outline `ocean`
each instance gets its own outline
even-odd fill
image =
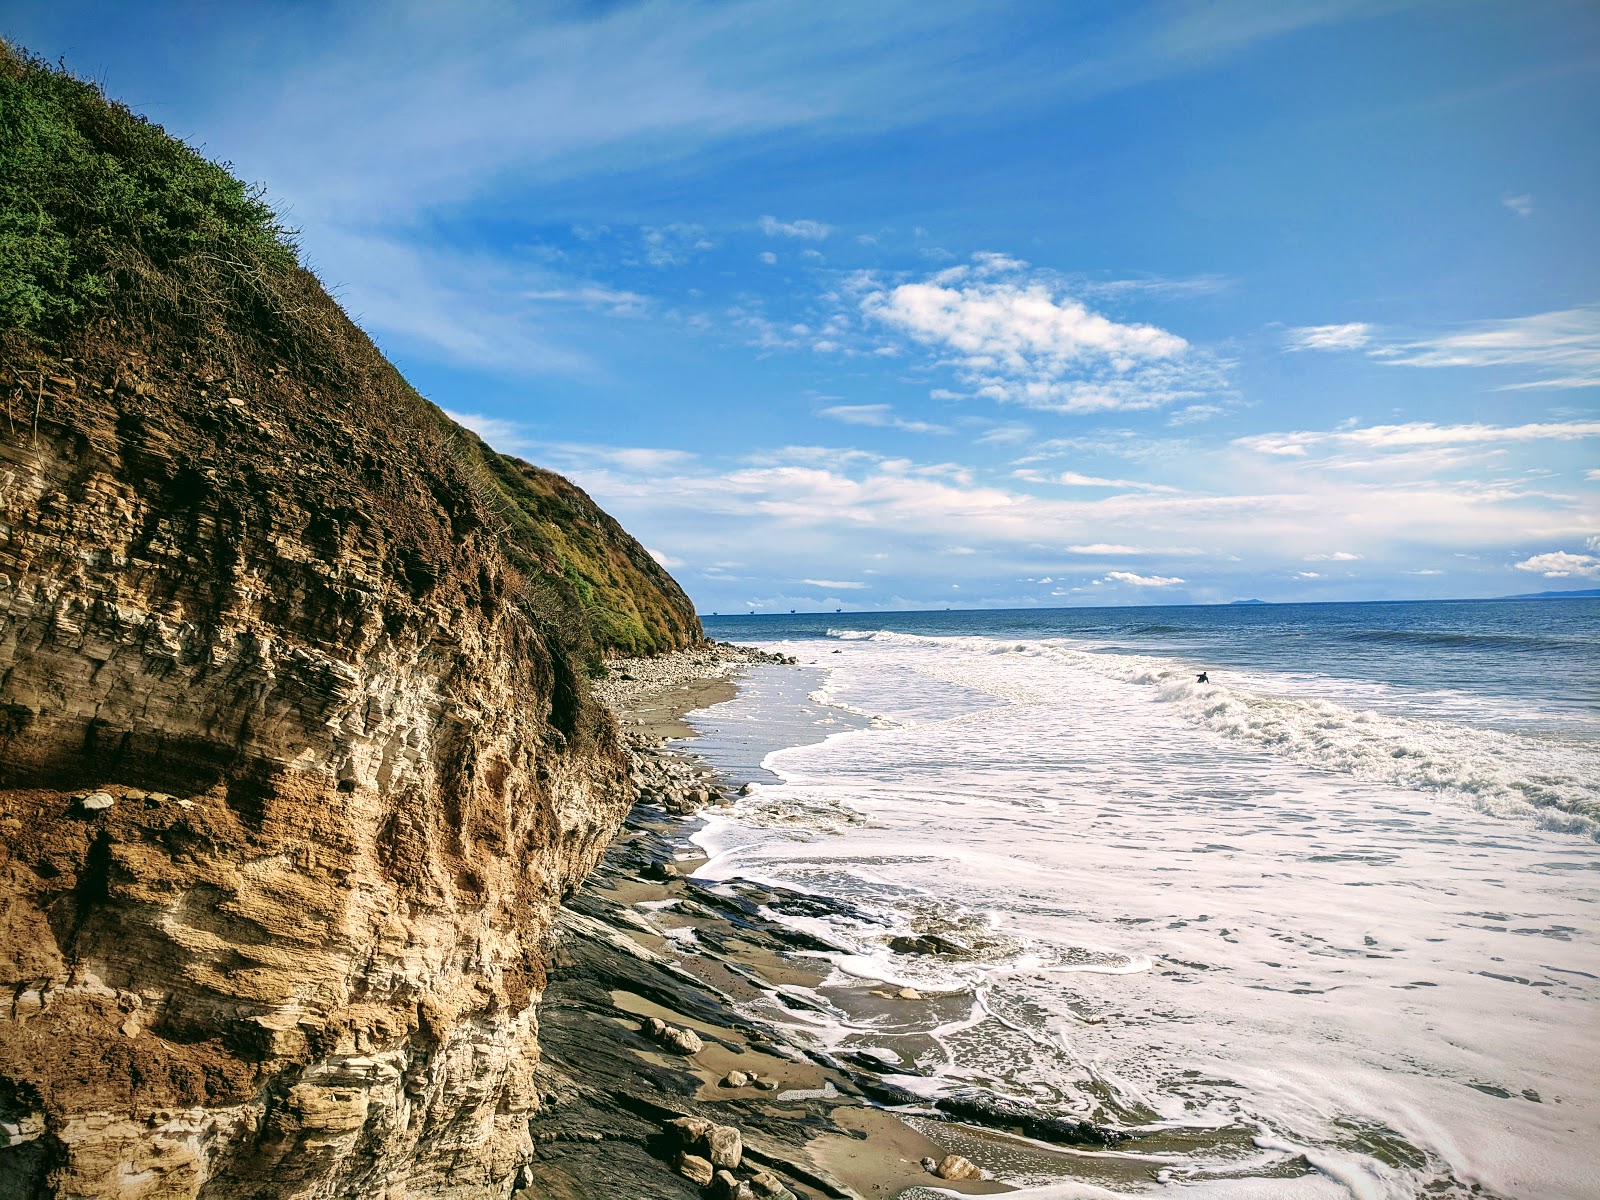
[[[895,1081],[925,1096],[976,1087],[1133,1132],[1115,1151],[1066,1150],[1015,1139],[976,1139],[964,1152],[1032,1197],[1154,1193],[1222,1197],[1600,1197],[1600,600],[1575,600],[776,615],[706,618],[708,635],[796,655],[802,666],[751,669],[736,700],[693,714],[696,751],[750,790],[695,834],[710,859],[696,877],[779,884],[828,901],[782,917],[836,949],[815,952],[828,978],[799,1004],[751,1001],[752,1015],[790,1026],[822,1048],[874,1056]],[[943,953],[905,952],[906,938],[935,938]],[[872,993],[902,988],[921,997],[887,1006]]]

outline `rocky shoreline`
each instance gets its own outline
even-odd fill
[[[706,885],[687,877],[705,859],[690,840],[699,807],[732,799],[707,766],[660,739],[698,697],[732,698],[734,676],[751,666],[793,661],[741,648],[715,645],[654,660],[617,662],[596,690],[623,723],[638,800],[601,864],[561,914],[541,1010],[541,1113],[533,1122],[535,1158],[524,1170],[519,1200],[576,1200],[580,1197],[924,1197],[1010,1191],[974,1163],[1054,1158],[1046,1144],[1103,1148],[1119,1140],[1117,1132],[1084,1122],[1054,1121],[1022,1105],[976,1090],[929,1100],[885,1078],[889,1065],[867,1055],[836,1057],[761,1015],[814,1007],[805,990],[820,984],[827,967],[805,953],[841,949],[781,923],[774,914],[808,912],[817,898],[741,882]],[[908,992],[875,992],[889,1013],[899,1006],[941,1002]]]

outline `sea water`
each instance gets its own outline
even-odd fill
[[[767,1007],[823,1047],[874,1054],[897,1081],[927,1096],[974,1086],[1138,1135],[1112,1153],[974,1145],[984,1166],[1044,1198],[1143,1192],[1220,1195],[1600,1197],[1600,601],[1561,601],[1205,607],[720,618],[705,621],[708,634],[797,655],[801,668],[755,668],[736,700],[696,715],[699,751],[753,788],[697,836],[711,857],[699,876],[786,885],[838,903],[787,917],[835,946],[810,1004]],[[954,953],[895,953],[888,943],[898,935],[939,936]],[[862,1003],[883,986],[916,988],[922,1001]]]

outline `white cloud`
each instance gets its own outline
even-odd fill
[[[1600,435],[1600,421],[1532,423],[1518,426],[1497,426],[1481,424],[1443,426],[1430,423],[1410,423],[1328,431],[1258,434],[1235,439],[1233,443],[1267,455],[1305,457],[1310,449],[1323,446],[1358,447],[1383,450],[1406,447],[1527,442],[1535,440],[1576,440]]]
[[[1534,210],[1534,198],[1530,192],[1516,195],[1509,195],[1502,198],[1502,205],[1523,219],[1531,216]]]
[[[1174,487],[1130,480],[1103,478],[1084,475],[1075,472],[1067,471],[1054,477],[1054,482],[1067,486],[1077,487],[1130,489],[1150,492],[1177,493],[1181,490]]]
[[[1321,573],[1312,571],[1299,571],[1294,573],[1294,578],[1305,580],[1317,579],[1323,577]]]
[[[1588,554],[1574,554],[1563,551],[1556,551],[1535,555],[1514,564],[1516,569],[1542,574],[1545,578],[1565,578],[1572,577],[1600,579],[1600,557]]]
[[[1066,551],[1073,554],[1084,555],[1106,556],[1141,555],[1148,552],[1139,546],[1111,543],[1090,543],[1065,546]]]
[[[646,547],[647,553],[661,566],[669,570],[679,568],[685,565],[684,561],[673,557],[661,551]]]
[[[1180,577],[1143,576],[1135,573],[1123,571],[1114,571],[1109,573],[1104,577],[1105,581],[1114,581],[1140,587],[1166,587],[1187,582]]]
[[[814,579],[807,578],[801,581],[805,584],[814,587],[833,590],[838,589],[860,589],[866,587],[865,583],[858,581],[845,581]]]
[[[768,251],[764,251],[758,255],[759,261],[768,265],[775,265],[778,260],[777,256],[774,252]]]
[[[790,222],[783,222],[769,215],[760,217],[759,225],[762,232],[770,236],[781,236],[811,240],[822,240],[827,238],[834,229],[831,225],[809,219],[802,219]]]
[[[1320,561],[1344,562],[1361,560],[1362,555],[1345,551],[1336,551],[1331,553],[1312,554],[1305,556],[1305,561],[1315,562]]]
[[[1327,351],[1357,349],[1366,345],[1371,340],[1372,328],[1368,323],[1353,323],[1293,328],[1287,331],[1288,349],[1292,351],[1319,350]]]
[[[900,429],[910,432],[923,433],[947,434],[952,431],[945,426],[918,420],[908,420],[895,415],[888,404],[871,404],[867,405],[836,405],[821,409],[819,415],[849,424]]]
[[[1600,306],[1587,306],[1504,320],[1477,322],[1461,332],[1394,345],[1372,352],[1378,360],[1393,365],[1434,368],[1447,367],[1528,367],[1544,376],[1538,380],[1506,385],[1506,390],[1525,390],[1539,388],[1575,388],[1600,386]]]
[[[980,254],[971,263],[943,270],[925,281],[886,286],[869,284],[859,304],[865,316],[939,354],[979,396],[1048,411],[1079,412],[1150,408],[1197,397],[1220,384],[1216,366],[1181,337],[1153,325],[1120,323],[1089,309],[1050,275],[1022,273],[1027,264],[1000,254]]]

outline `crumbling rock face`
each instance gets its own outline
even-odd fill
[[[506,1197],[529,1154],[542,945],[559,902],[593,866],[625,811],[629,785],[612,730],[537,620],[514,602],[515,582],[449,495],[417,499],[448,536],[400,533],[349,479],[360,463],[297,453],[309,443],[215,395],[215,427],[160,418],[160,402],[143,394],[80,419],[0,436],[0,975],[0,1197]],[[229,422],[249,421],[230,457]]]

